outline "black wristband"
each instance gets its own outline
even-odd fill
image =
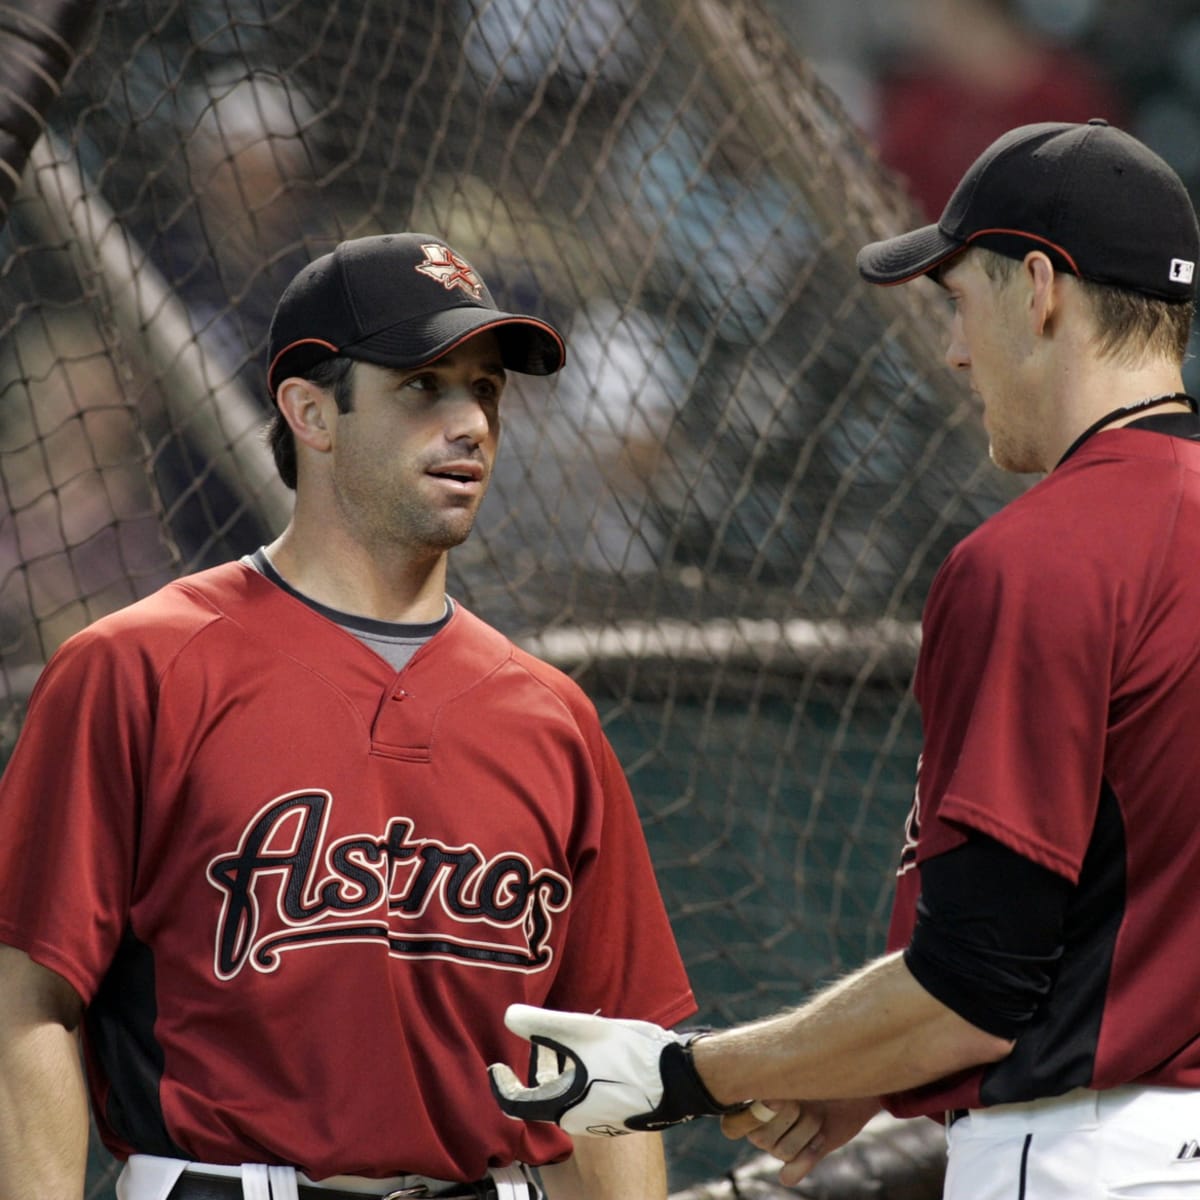
[[[711,1031],[702,1030],[694,1032],[683,1041],[670,1043],[663,1049],[660,1058],[660,1074],[663,1086],[663,1095],[658,1107],[649,1113],[626,1120],[627,1128],[642,1131],[651,1131],[664,1128],[705,1115],[722,1115],[744,1108],[744,1103],[723,1105],[714,1098],[702,1080],[696,1068],[691,1048],[694,1042]]]

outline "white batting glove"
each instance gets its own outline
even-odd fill
[[[506,1064],[493,1064],[489,1069],[492,1090],[503,1112],[515,1119],[553,1122],[572,1135],[609,1136],[664,1128],[703,1115],[720,1115],[745,1106],[719,1104],[703,1084],[692,1061],[690,1045],[706,1031],[675,1034],[653,1023],[555,1011],[516,1003],[507,1009],[506,1026],[538,1047],[550,1048],[566,1065],[555,1075],[539,1070],[535,1086],[524,1086]]]

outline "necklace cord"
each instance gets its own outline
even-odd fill
[[[1082,432],[1071,444],[1055,466],[1060,465],[1079,449],[1088,439],[1113,421],[1155,407],[1168,403],[1184,403],[1194,415],[1200,412],[1200,405],[1195,398],[1184,392],[1174,392],[1145,398],[1136,402],[1119,407],[1104,415]]]

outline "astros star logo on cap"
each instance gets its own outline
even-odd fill
[[[441,283],[446,290],[458,287],[478,301],[482,293],[482,282],[468,263],[446,246],[436,243],[422,244],[425,261],[416,266],[415,270]]]

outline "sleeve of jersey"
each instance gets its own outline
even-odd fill
[[[62,975],[87,1003],[92,998],[120,940],[128,912],[136,834],[136,816],[148,718],[143,704],[130,704],[130,675],[141,671],[137,658],[122,663],[113,646],[84,635],[64,645],[44,668],[32,695],[23,729],[0,784],[0,940],[23,950],[38,962]]]
[[[995,1036],[1015,1039],[1028,1027],[1049,989],[1061,955],[1064,918],[1074,888],[1061,875],[1038,865],[985,836],[973,833],[961,847],[925,860],[920,869],[921,886],[916,925],[903,957],[914,977],[928,992],[969,1022]]]
[[[667,916],[631,792],[615,753],[596,725],[591,747],[603,796],[602,830],[597,849],[577,866],[569,930],[561,967],[546,1003],[552,1008],[647,1020],[670,1026],[693,1015],[697,1007]]]
[[[1074,562],[1051,546],[1034,544],[1005,530],[1006,537],[970,538],[952,554],[935,581],[925,610],[922,653],[915,686],[924,732],[919,791],[919,861],[961,844],[964,828],[979,831],[1073,882],[1078,880],[1100,792],[1113,647],[1112,618],[1104,609],[1108,591],[1086,577],[1091,564]]]

